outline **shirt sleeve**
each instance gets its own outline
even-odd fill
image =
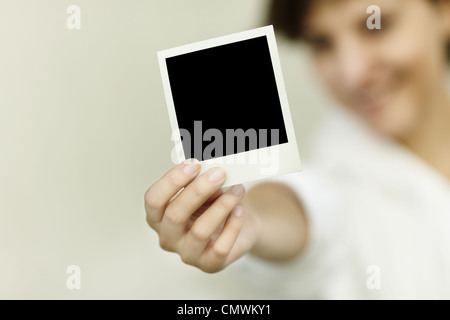
[[[343,230],[339,213],[341,209],[336,192],[332,192],[332,187],[317,175],[305,168],[305,170],[300,172],[281,176],[267,180],[286,184],[295,192],[304,207],[308,225],[309,236],[307,244],[303,252],[297,257],[285,262],[269,262],[250,255],[246,255],[240,259],[231,267],[233,271],[246,286],[255,293],[255,297],[261,299],[321,299],[327,296],[326,287],[337,281],[336,276],[339,263],[345,256],[345,247],[339,239],[343,239],[340,234]]]

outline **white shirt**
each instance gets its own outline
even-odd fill
[[[336,111],[325,120],[313,144],[312,157],[304,164],[303,171],[274,179],[288,184],[294,189],[304,205],[311,231],[307,248],[299,258],[286,263],[270,263],[251,256],[242,257],[234,267],[245,282],[256,291],[261,299],[450,299],[450,181],[409,151],[393,142],[376,135],[346,113]]]

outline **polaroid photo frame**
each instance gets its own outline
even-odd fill
[[[169,49],[158,52],[159,65],[172,129],[172,140],[176,143],[172,153],[172,159],[176,164],[193,157],[202,163],[201,173],[212,167],[221,166],[227,174],[226,186],[257,180],[301,170],[301,164],[282,73],[273,27],[267,26],[255,29]]]

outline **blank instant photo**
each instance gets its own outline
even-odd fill
[[[273,27],[268,26],[158,52],[161,73],[172,129],[172,139],[175,143],[171,158],[176,164],[192,157],[202,162],[202,172],[219,165],[227,172],[226,186],[293,172],[301,170],[300,160],[278,55]]]

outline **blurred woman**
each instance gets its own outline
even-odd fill
[[[302,172],[257,184],[246,193],[242,185],[222,190],[226,176],[222,169],[214,168],[199,176],[200,164],[190,161],[175,166],[149,188],[145,197],[148,224],[158,233],[162,249],[179,253],[184,262],[208,272],[218,272],[240,258],[236,268],[263,298],[401,298],[450,298],[450,174],[450,103],[446,86],[446,73],[450,27],[450,0],[379,0],[372,2],[381,8],[381,29],[369,29],[366,24],[368,2],[355,0],[272,0],[270,18],[276,29],[295,41],[302,40],[310,45],[319,75],[342,108],[330,112],[319,128],[313,151]],[[183,191],[172,199],[183,186]]]

